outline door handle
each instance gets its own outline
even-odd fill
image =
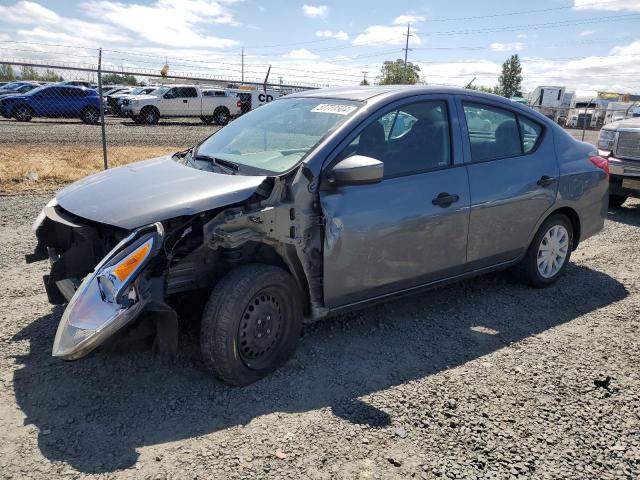
[[[432,205],[438,205],[444,208],[459,200],[459,196],[454,194],[450,194],[446,192],[442,192],[436,197],[432,200]]]
[[[189,100],[185,99],[184,98],[183,103],[188,103],[188,101]]]
[[[537,181],[537,184],[543,187],[545,187],[549,186],[553,184],[557,181],[557,178],[544,175]]]

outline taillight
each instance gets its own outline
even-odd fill
[[[237,107],[240,108],[241,108],[242,104],[242,103],[239,99],[237,102]]]
[[[589,160],[597,167],[601,169],[608,175],[609,175],[609,164],[608,159],[601,156],[595,155],[589,155]]]

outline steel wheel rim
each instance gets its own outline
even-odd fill
[[[561,270],[566,260],[569,249],[569,234],[566,228],[562,225],[553,225],[545,234],[540,243],[537,255],[537,266],[539,274],[544,278],[552,278]]]
[[[279,354],[279,349],[285,336],[286,305],[282,296],[277,289],[267,288],[254,295],[243,311],[238,328],[236,340],[239,354],[241,359],[246,366],[255,370],[261,370],[269,367],[273,360]]]
[[[29,117],[28,111],[26,108],[22,107],[17,112],[16,116],[19,120],[23,120]]]

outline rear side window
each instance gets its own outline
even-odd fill
[[[520,130],[521,134],[524,153],[528,153],[533,150],[542,132],[542,126],[539,124],[524,117],[520,116],[519,117]]]
[[[508,110],[482,105],[464,103],[464,110],[470,141],[472,161],[476,162],[517,156],[522,154],[522,147],[516,115]]]

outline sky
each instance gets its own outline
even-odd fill
[[[241,53],[244,48],[245,79],[262,81],[271,64],[270,81],[316,85],[355,85],[366,75],[371,82],[379,76],[382,61],[403,58],[408,23],[410,27],[408,60],[419,65],[424,83],[463,86],[474,79],[476,85],[496,86],[503,61],[515,52],[522,58],[524,90],[529,91],[540,85],[564,86],[577,92],[610,91],[640,93],[640,0],[612,0],[466,1],[454,0],[385,2],[366,0],[304,2],[277,0],[71,0],[28,1],[0,0],[0,60],[52,62],[70,65],[95,65],[98,46],[103,48],[103,64],[116,68],[157,73],[167,61],[171,72],[239,79],[241,75]]]

